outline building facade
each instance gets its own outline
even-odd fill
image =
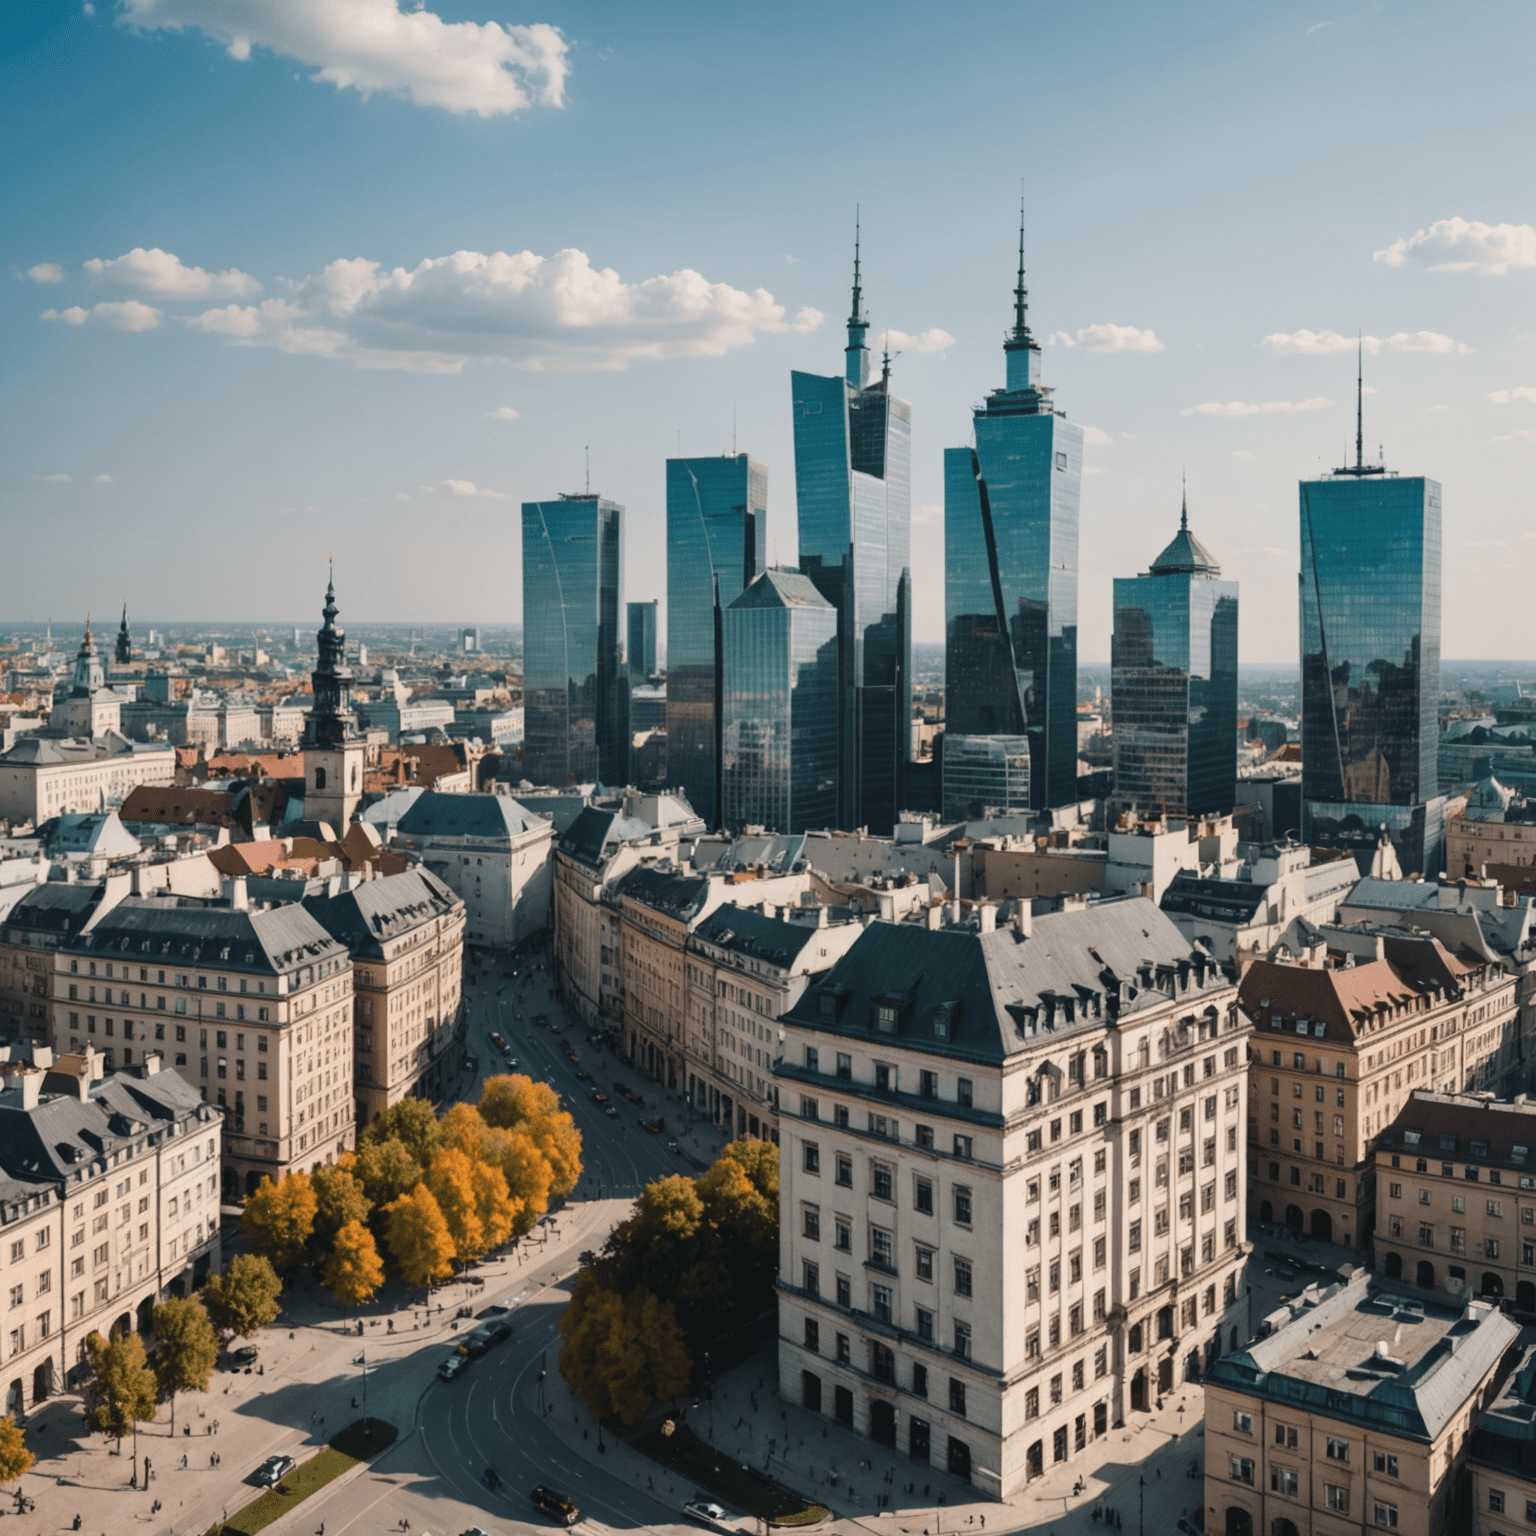
[[[426,870],[413,870],[370,880],[340,894],[307,896],[303,905],[326,932],[346,946],[352,959],[356,1125],[364,1129],[378,1112],[412,1095],[439,1100],[456,1080],[464,1055],[463,959],[466,905],[445,883]]]
[[[263,1180],[327,1165],[355,1145],[352,979],[348,952],[296,903],[259,911],[239,906],[184,905],[158,898],[125,897],[85,933],[54,952],[51,1045],[57,1054],[100,1050],[108,1070],[138,1065],[153,1053],[223,1113],[221,1198],[232,1203],[253,1192]]]
[[[1239,1001],[1254,1025],[1252,1070],[1249,1075],[1250,1204],[1260,1222],[1280,1222],[1323,1241],[1365,1248],[1376,1225],[1378,1204],[1371,1144],[1394,1120],[1416,1086],[1451,1092],[1474,1088],[1511,1092],[1520,1075],[1516,979],[1496,962],[1453,955],[1436,939],[1423,935],[1329,929],[1330,942],[1355,948],[1335,951],[1333,964],[1286,964],[1257,960],[1243,975]]]
[[[667,583],[668,605],[666,711],[668,774],[709,827],[719,826],[718,788],[720,720],[720,616],[766,568],[767,467],[740,453],[727,456],[667,460]]]
[[[138,745],[114,731],[98,739],[59,738],[34,734],[21,737],[9,750],[0,755],[0,819],[16,823],[31,822],[34,826],[63,813],[95,811],[120,805],[134,789],[143,786],[171,786],[176,778],[176,750],[171,744]]]
[[[152,1053],[133,1066],[104,1074],[99,1052],[58,1058],[44,1046],[32,1060],[0,1063],[0,1241],[7,1254],[6,1280],[10,1302],[0,1340],[5,1411],[19,1418],[59,1391],[77,1388],[90,1371],[84,1344],[91,1332],[136,1331],[148,1335],[154,1305],[172,1296],[185,1296],[220,1264],[220,1114]]]
[[[1186,499],[1178,533],[1143,576],[1115,579],[1112,678],[1114,785],[1110,815],[1135,807],[1145,814],[1196,816],[1231,813],[1236,799],[1238,689],[1238,582],[1220,580],[1220,568],[1189,530]]]
[[[628,776],[628,676],[623,664],[622,603],[623,507],[594,494],[575,494],[522,505],[525,743],[523,776],[537,784],[626,783]]]
[[[631,687],[646,683],[657,671],[657,615],[659,604],[655,599],[648,603],[632,601],[626,604],[627,620],[626,658]]]
[[[1030,807],[1030,749],[1027,735],[963,735],[945,731],[942,741],[942,816],[945,821],[968,821],[993,813],[1027,813]]]
[[[1242,1117],[1247,1028],[1228,977],[1143,898],[1029,919],[1014,927],[970,932],[877,922],[787,1012],[778,1081],[781,1143],[779,1389],[803,1405],[1004,1498],[1076,1454],[1246,1338]]]
[[[1300,589],[1303,800],[1303,841],[1367,849],[1385,825],[1405,873],[1433,878],[1442,869],[1445,807],[1438,780],[1441,619],[1441,485],[1424,477],[1401,477],[1364,463],[1357,434],[1357,463],[1300,485],[1301,560]]]
[[[762,573],[723,613],[721,773],[724,826],[735,832],[750,824],[786,834],[837,824],[839,701],[837,612],[805,574],[777,569]],[[669,768],[673,740],[669,724]]]
[[[1484,865],[1517,867],[1536,865],[1536,804],[1490,775],[1478,783],[1469,793],[1464,811],[1447,819],[1445,872],[1455,878],[1480,878]]]
[[[1030,746],[1031,804],[1038,809],[1065,805],[1077,800],[1077,598],[1083,431],[1053,405],[1052,390],[1041,383],[1041,352],[1028,328],[1022,230],[1013,327],[1005,343],[1007,383],[974,412],[975,447],[945,450],[946,735],[1027,737]]]
[[[836,611],[839,638],[838,797],[835,825],[889,834],[903,806],[903,785],[911,732],[910,404],[891,394],[889,367],[872,380],[856,243],[853,295],[843,377],[791,373],[800,569]]]

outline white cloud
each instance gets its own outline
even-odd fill
[[[1079,329],[1075,335],[1064,331],[1055,332],[1049,339],[1068,347],[1079,347],[1098,353],[1140,352],[1145,353],[1156,353],[1164,350],[1164,345],[1152,330],[1106,323],[1095,323]]]
[[[120,21],[145,29],[197,29],[225,44],[229,57],[244,62],[256,46],[315,68],[313,80],[356,91],[365,99],[374,92],[402,93],[419,105],[489,117],[516,112],[531,105],[562,106],[569,67],[568,46],[559,29],[549,24],[449,23],[419,5],[402,12],[397,0],[201,0],[127,0]]]
[[[42,313],[41,318],[52,321],[62,321],[68,324],[77,326],[84,323],[89,317],[90,312],[79,306],[71,306],[61,311],[51,307]]]
[[[1488,398],[1496,403],[1507,404],[1519,400],[1524,400],[1536,404],[1536,388],[1526,386],[1507,390],[1501,390],[1490,392]]]
[[[1234,401],[1224,403],[1208,402],[1182,410],[1183,415],[1198,414],[1220,417],[1243,417],[1264,413],[1288,413],[1317,410],[1328,407],[1331,401],[1321,398],[1311,398],[1300,402],[1272,401],[1256,404]]]
[[[113,477],[109,474],[98,474],[91,477],[93,483],[106,484],[113,482]]]
[[[54,283],[62,281],[64,275],[62,266],[57,263],[40,263],[28,269],[25,276],[35,283]]]
[[[360,257],[333,261],[321,273],[294,285],[292,297],[243,306],[232,304],[184,318],[187,325],[238,344],[271,346],[287,352],[324,356],[365,368],[456,374],[472,359],[505,361],[532,370],[622,369],[635,359],[716,356],[753,341],[758,333],[809,332],[823,323],[822,313],[805,307],[791,320],[765,289],[742,291],[687,269],[632,284],[610,268],[596,269],[583,251],[568,248],[551,256],[463,251],[392,270]]]
[[[177,256],[158,248],[136,247],[123,255],[110,260],[90,259],[82,265],[94,284],[129,288],[170,300],[186,300],[245,297],[260,291],[262,285],[256,278],[234,267],[218,273],[183,265]]]
[[[1491,440],[1495,442],[1500,442],[1518,440],[1536,440],[1536,429],[1528,428],[1518,430],[1508,434],[1496,435]]]
[[[410,502],[412,499],[409,493],[403,492],[399,492],[394,495],[394,500],[404,502]]]
[[[93,311],[94,317],[115,328],[136,332],[156,328],[163,317],[162,311],[136,300],[115,301],[95,304]]]
[[[1434,271],[1478,271],[1491,275],[1501,275],[1513,268],[1536,268],[1536,229],[1528,224],[1489,224],[1455,217],[1441,220],[1374,253],[1374,261],[1395,267],[1412,262]]]
[[[1330,331],[1316,332],[1304,329],[1293,333],[1274,333],[1263,338],[1261,344],[1277,354],[1302,355],[1325,355],[1356,350],[1357,345],[1374,356],[1385,347],[1407,352],[1470,353],[1473,349],[1444,335],[1427,331],[1394,333],[1385,338],[1368,335],[1353,338]]]
[[[450,495],[457,497],[479,497],[497,500],[507,499],[504,493],[486,488],[479,488],[472,481],[450,478],[442,482],[441,489]]]
[[[1083,430],[1085,444],[1091,444],[1113,446],[1114,440],[1110,435],[1102,429],[1094,426],[1085,426]]]
[[[502,406],[486,412],[485,416],[489,419],[504,421],[514,421],[520,419],[520,414],[516,409],[509,406]]]
[[[59,483],[69,483],[73,480],[70,474],[61,472],[36,477],[44,482]]]
[[[955,338],[944,329],[932,328],[919,333],[913,334],[893,329],[882,334],[882,346],[892,353],[928,353],[941,352],[954,344]]]
[[[1250,451],[1246,450],[1233,450],[1233,456],[1242,459],[1247,459],[1251,457]]]

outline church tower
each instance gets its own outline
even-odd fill
[[[332,580],[328,585],[323,612],[324,623],[318,633],[317,667],[312,674],[313,703],[303,741],[305,784],[305,820],[328,822],[338,838],[344,837],[361,798],[366,745],[356,732],[350,694],[353,676],[344,659],[344,633],[335,623],[338,613]]]
[[[116,638],[115,659],[117,664],[125,666],[130,664],[132,660],[132,642],[126,614],[126,604],[124,604],[120,627]]]
[[[84,636],[75,660],[73,675],[68,695],[54,702],[50,723],[53,733],[84,739],[92,739],[121,729],[121,696],[106,686],[104,668],[87,618]]]

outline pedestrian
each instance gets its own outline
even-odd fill
[[[188,1462],[187,1456],[184,1452],[181,1464],[183,1469],[186,1469]]]
[[[1156,1470],[1156,1475],[1158,1480],[1162,1479],[1161,1478],[1161,1470],[1160,1465]]]

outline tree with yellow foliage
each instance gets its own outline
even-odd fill
[[[344,1306],[358,1306],[370,1300],[384,1280],[384,1268],[372,1234],[362,1221],[354,1219],[343,1225],[336,1235],[323,1275],[324,1283]]]
[[[681,1394],[687,1387],[693,1366],[671,1305],[640,1289],[624,1297],[603,1287],[589,1268],[579,1275],[573,1297],[559,1324],[563,1342],[559,1363],[562,1376],[599,1419],[617,1418],[627,1427],[637,1424],[654,1402]]]
[[[242,1231],[256,1253],[266,1257],[278,1271],[293,1267],[302,1257],[313,1232],[318,1203],[309,1176],[302,1172],[292,1172],[275,1184],[270,1178],[264,1179],[259,1189],[248,1197],[242,1216]]]
[[[451,1274],[455,1245],[442,1211],[426,1183],[420,1183],[408,1194],[401,1196],[385,1208],[389,1249],[403,1278],[411,1285],[427,1287]]]
[[[0,1420],[0,1482],[8,1482],[18,1478],[33,1466],[35,1458],[25,1445],[24,1430],[11,1415],[4,1415]]]
[[[343,1153],[333,1166],[323,1168],[310,1177],[317,1203],[312,1240],[313,1251],[322,1260],[331,1252],[337,1235],[343,1227],[352,1222],[366,1222],[372,1207],[357,1171],[358,1161],[353,1153]]]
[[[560,1108],[557,1094],[547,1083],[537,1082],[522,1074],[492,1076],[485,1082],[478,1108],[482,1118],[489,1126],[524,1131],[552,1170],[547,1193],[563,1197],[574,1189],[581,1176],[581,1137],[570,1114]],[[508,1181],[516,1196],[518,1183],[509,1170]]]
[[[475,1184],[476,1171],[480,1166],[458,1148],[439,1148],[428,1170],[425,1182],[441,1211],[454,1245],[454,1257],[461,1263],[477,1258],[487,1250]]]

